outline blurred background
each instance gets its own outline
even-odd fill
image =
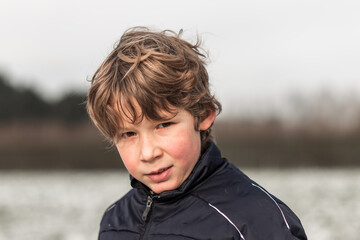
[[[62,239],[67,240],[96,239],[99,221],[105,208],[129,189],[128,178],[117,152],[104,139],[88,119],[85,108],[86,94],[92,75],[127,28],[135,26],[146,26],[156,29],[184,30],[184,39],[194,42],[197,34],[202,38],[204,49],[209,52],[208,68],[212,90],[223,105],[223,111],[216,120],[214,131],[217,143],[226,157],[293,208],[303,222],[310,239],[356,239],[360,224],[358,220],[360,216],[360,39],[360,3],[356,1],[327,1],[323,0],[301,1],[212,1],[207,0],[159,1],[85,1],[1,0],[0,6],[0,239]]]

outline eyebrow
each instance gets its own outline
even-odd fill
[[[166,112],[161,114],[160,113],[161,119],[157,120],[148,119],[148,121],[150,121],[157,124],[165,121],[170,121],[175,118],[178,114],[180,112],[176,111],[175,113]],[[132,126],[135,126],[139,125],[143,120],[142,120],[137,123],[127,122],[128,121],[123,121],[122,126],[119,131],[120,132],[133,131],[132,128]],[[144,118],[146,118],[147,119],[145,115]],[[131,126],[129,126],[130,124]]]
[[[162,117],[163,119],[159,121],[166,121],[170,120],[174,118],[178,115],[179,112],[177,111],[174,113],[167,112],[164,114],[162,114]]]
[[[133,131],[132,129],[128,128],[121,128],[120,132],[124,132]]]

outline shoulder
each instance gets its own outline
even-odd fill
[[[262,239],[263,234],[270,234],[268,239],[289,239],[297,236],[301,236],[294,239],[306,239],[304,231],[298,218],[283,202],[268,192],[262,187],[251,179],[231,163],[230,163],[209,178],[207,183],[202,185],[196,193],[199,198],[205,199],[213,209],[216,212],[225,219],[238,227],[239,231],[244,231],[244,235],[248,236],[249,239]]]
[[[132,189],[125,195],[120,199],[114,203],[109,206],[106,210],[102,218],[100,225],[100,232],[103,232],[113,230],[127,230],[132,228],[130,227],[136,225],[137,219],[141,222],[139,215],[140,210],[139,208],[143,205],[142,200],[143,202],[142,196],[139,194],[137,189]]]
[[[203,182],[196,187],[194,192],[200,196],[204,197],[209,200],[215,201],[220,198],[225,198],[225,199],[234,197],[236,195],[240,195],[245,196],[247,192],[252,191],[253,189],[252,184],[252,180],[235,166],[231,163],[226,161],[223,165]]]

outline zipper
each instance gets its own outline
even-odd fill
[[[153,201],[153,197],[149,195],[147,199],[146,207],[143,213],[142,218],[144,222],[145,222],[149,213],[150,212]]]
[[[151,210],[152,204],[153,204],[154,192],[150,191],[150,195],[148,195],[145,209],[142,215],[142,218],[144,222],[145,226],[144,232],[143,233],[140,238],[141,239],[147,239],[148,232],[150,228],[151,222],[151,214],[149,215],[149,214]],[[149,217],[149,220],[148,218]]]
[[[156,194],[152,191],[151,190],[149,195],[148,195],[145,209],[142,215],[142,219],[143,219],[145,225],[145,229],[143,233],[140,237],[140,239],[147,239],[147,237],[150,227],[152,219],[151,209],[153,204],[153,201],[155,198],[159,200],[160,196]]]

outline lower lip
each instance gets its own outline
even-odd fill
[[[146,176],[152,181],[157,183],[165,181],[168,179],[172,169],[172,167],[170,167],[168,168],[164,171],[160,173],[154,174],[147,174]]]

